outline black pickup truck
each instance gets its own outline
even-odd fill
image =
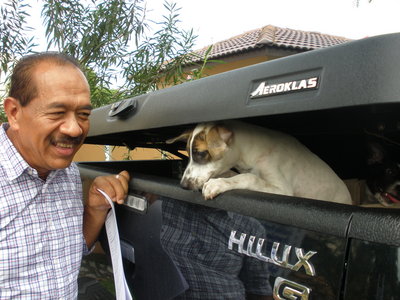
[[[98,175],[127,170],[131,173],[130,194],[126,204],[116,208],[124,261],[125,275],[135,299],[296,299],[391,300],[400,299],[400,212],[396,208],[364,205],[366,169],[366,140],[371,135],[400,143],[400,34],[390,34],[350,42],[340,45],[286,57],[208,77],[136,97],[94,110],[91,119],[91,129],[85,143],[161,149],[163,153],[172,153],[174,159],[134,161],[81,162],[79,165],[84,183]],[[235,119],[284,132],[294,136],[325,161],[348,184],[355,205],[349,205],[242,190],[228,191],[209,201],[204,200],[200,192],[181,189],[179,182],[187,162],[184,144],[166,144],[166,140],[176,136],[200,122]]]

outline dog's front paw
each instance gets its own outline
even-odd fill
[[[216,196],[229,189],[229,185],[227,183],[224,178],[217,178],[213,179],[210,179],[204,184],[202,189],[202,193],[205,199],[205,200],[209,200],[215,198]]]

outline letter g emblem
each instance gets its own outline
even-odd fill
[[[277,277],[274,284],[273,295],[274,300],[308,300],[311,292],[311,289],[307,287],[292,281],[290,281],[280,277]]]

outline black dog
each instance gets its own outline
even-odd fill
[[[392,142],[381,139],[368,142],[368,151],[366,184],[369,191],[367,189],[368,202],[374,202],[370,200],[375,199],[385,206],[389,206],[395,203],[400,203],[400,146]]]

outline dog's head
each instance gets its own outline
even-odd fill
[[[202,188],[203,184],[211,178],[216,177],[224,173],[234,166],[235,159],[232,157],[234,153],[230,148],[233,140],[233,132],[224,125],[213,123],[204,123],[196,126],[194,130],[185,132],[178,137],[167,140],[166,143],[172,143],[178,141],[187,141],[187,151],[189,155],[189,162],[182,177],[181,184],[183,188],[195,190]]]
[[[393,152],[390,146],[389,146],[384,143],[370,142],[369,145],[368,163],[366,183],[370,191],[376,199],[382,204],[386,206],[400,202],[400,163],[398,153]]]

